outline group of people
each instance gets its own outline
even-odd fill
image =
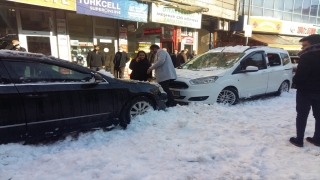
[[[3,43],[1,49],[13,50],[17,51],[26,52],[26,49],[23,47],[21,47],[20,42],[17,40],[13,40],[12,39],[11,44],[5,43]]]
[[[132,71],[129,79],[143,81],[151,81],[152,75],[152,71],[155,70],[155,76],[156,80],[167,94],[168,100],[166,106],[171,107],[177,105],[172,94],[169,88],[170,81],[171,81],[177,78],[175,69],[174,64],[169,54],[166,50],[162,49],[157,45],[150,45],[150,57],[152,57],[152,61],[149,60],[147,54],[143,51],[138,51],[136,58],[132,59],[130,63],[129,67]],[[114,74],[115,78],[123,78],[126,64],[130,59],[128,54],[119,46],[119,51],[116,53],[113,61],[114,65]],[[93,70],[98,71],[105,68],[104,65],[105,62],[103,54],[99,51],[100,47],[98,45],[94,45],[94,50],[88,53],[87,60],[88,68]]]
[[[171,55],[172,60],[174,63],[174,67],[178,67],[194,58],[195,57],[197,56],[197,51],[195,50],[193,50],[191,54],[187,52],[189,51],[187,48],[183,50],[182,49],[179,53],[178,50],[174,50],[174,54]]]

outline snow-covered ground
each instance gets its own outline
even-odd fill
[[[241,101],[237,106],[228,107],[220,105],[210,105],[192,104],[188,106],[179,106],[170,108],[165,111],[150,112],[133,120],[125,131],[119,128],[106,132],[99,130],[81,134],[76,139],[69,136],[63,140],[57,141],[51,144],[23,145],[17,143],[0,145],[0,180],[88,180],[92,179],[107,180],[188,180],[259,179],[282,180],[294,179],[301,180],[318,180],[320,176],[320,148],[306,142],[303,148],[294,147],[287,141],[291,136],[295,136],[295,91],[291,90],[280,97],[269,97],[252,100]],[[306,136],[312,136],[314,131],[314,119],[311,112],[306,131]]]

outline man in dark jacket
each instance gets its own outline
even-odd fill
[[[20,46],[20,42],[17,40],[12,40],[12,44],[8,45],[6,48],[6,49],[19,51],[24,52],[26,52],[26,49]]]
[[[311,143],[317,146],[320,146],[320,58],[320,35],[314,34],[303,38],[298,42],[302,42],[302,51],[297,54],[300,58],[297,70],[295,75],[293,79],[293,86],[297,89],[296,100],[296,112],[297,110],[296,125],[297,137],[290,138],[290,142],[295,145],[299,147],[303,147],[303,140],[308,117],[311,106],[315,120],[315,131],[313,137],[307,137],[306,140]]]
[[[126,65],[126,64],[130,59],[128,54],[124,51],[123,50],[120,46],[119,49],[119,50],[115,55],[115,57],[113,61],[114,65],[114,74],[115,78],[124,78],[124,73]]]
[[[98,71],[105,68],[105,62],[104,55],[100,52],[99,51],[100,47],[97,45],[95,45],[94,48],[94,50],[89,52],[87,56],[87,65],[89,69],[96,71]]]
[[[178,67],[187,62],[187,57],[184,50],[182,50],[178,55],[176,61],[176,67]]]

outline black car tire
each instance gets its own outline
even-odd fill
[[[120,126],[124,128],[124,130],[127,126],[127,124],[130,124],[132,118],[137,117],[135,116],[143,114],[151,108],[154,110],[155,108],[154,102],[150,99],[146,97],[142,96],[140,96],[133,99],[125,105],[120,116]]]
[[[217,100],[217,103],[229,105],[233,105],[237,104],[239,98],[237,90],[233,89],[235,88],[228,87],[224,89],[219,93]]]
[[[280,96],[282,92],[289,92],[290,86],[289,81],[285,80],[287,81],[282,82],[278,90],[275,94],[276,96]]]

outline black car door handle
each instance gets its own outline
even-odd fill
[[[46,94],[29,94],[25,96],[28,98],[41,98],[48,97],[48,95]]]

